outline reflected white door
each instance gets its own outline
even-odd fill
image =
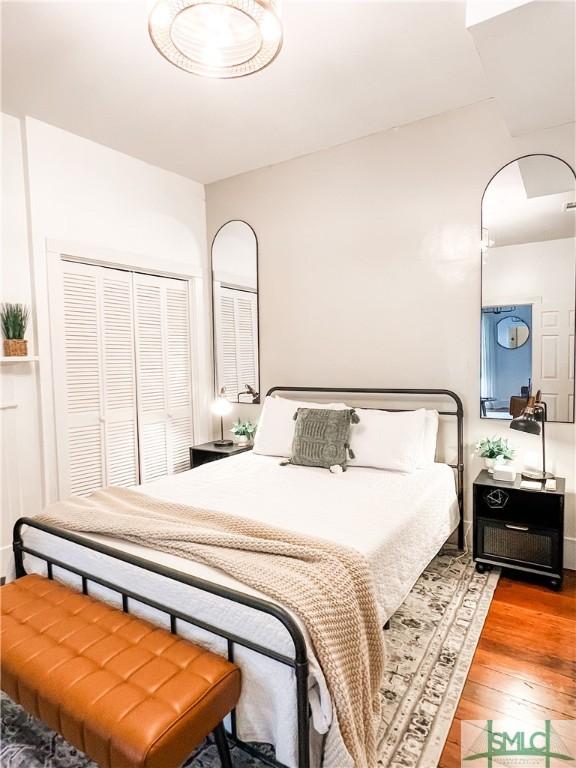
[[[533,304],[533,392],[542,391],[542,398],[546,403],[548,411],[548,421],[571,421],[574,414],[574,336],[575,318],[574,309],[568,305]]]

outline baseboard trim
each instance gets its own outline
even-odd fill
[[[564,568],[571,570],[576,570],[576,537],[564,537]]]

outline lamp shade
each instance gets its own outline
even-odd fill
[[[219,416],[224,416],[228,414],[232,411],[232,405],[221,393],[220,396],[215,399],[212,405],[211,409],[213,413]]]
[[[541,427],[534,413],[528,414],[523,413],[518,417],[512,420],[510,424],[511,429],[535,435],[539,435],[541,431]]]

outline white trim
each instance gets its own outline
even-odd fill
[[[30,363],[39,361],[39,356],[0,356],[0,363],[4,364],[19,363]]]
[[[63,295],[62,274],[61,269],[62,261],[58,253],[47,252],[46,256],[47,266],[47,285],[49,316],[50,356],[50,371],[51,375],[54,434],[56,457],[56,498],[61,498],[63,492],[62,485],[62,478],[68,474],[67,458],[67,443],[64,417],[66,409],[66,383],[63,374],[65,370],[64,348]],[[59,337],[62,343],[58,344],[52,342]]]
[[[507,297],[506,301],[499,301],[493,300],[494,296],[489,296],[490,300],[482,301],[482,309],[485,309],[493,307],[508,307],[514,305],[542,304],[542,296],[521,296],[513,297],[510,301],[509,296],[511,295],[507,293]]]
[[[141,254],[127,252],[85,244],[75,241],[63,241],[51,239],[46,239],[46,248],[48,252],[58,254],[61,259],[89,264],[95,266],[101,266],[157,276],[181,279],[188,279],[202,276],[200,268],[191,266],[185,273],[180,272],[176,273],[151,267],[141,266],[146,257]]]
[[[564,536],[564,568],[571,570],[576,570],[576,537],[570,537]]]

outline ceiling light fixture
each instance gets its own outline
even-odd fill
[[[234,78],[252,74],[264,68],[276,58],[282,46],[282,26],[278,12],[278,0],[174,0],[158,0],[149,17],[149,33],[156,48],[170,62],[183,70],[206,77],[217,78]]]

